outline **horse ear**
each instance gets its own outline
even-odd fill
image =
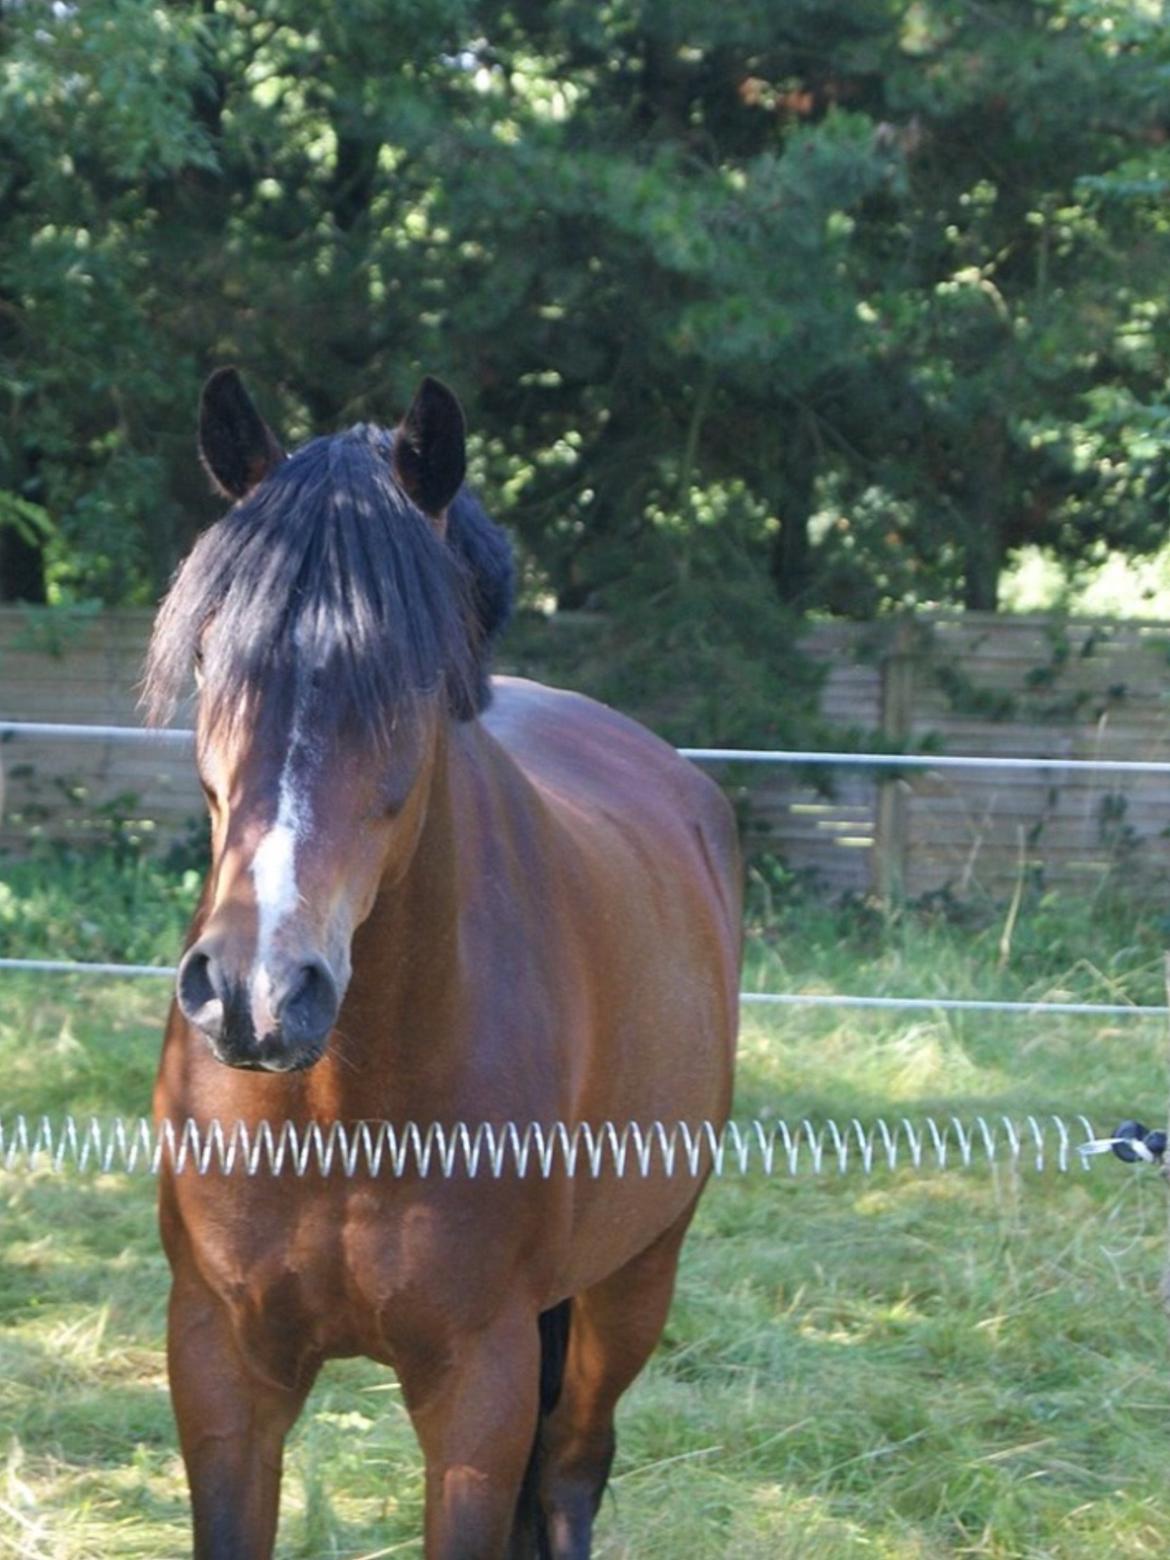
[[[240,499],[255,488],[285,457],[284,450],[255,407],[236,369],[225,368],[214,372],[203,387],[199,416],[199,451],[202,462],[218,491],[229,499]]]
[[[464,415],[455,394],[437,379],[427,376],[422,380],[410,407],[398,428],[393,450],[393,465],[398,482],[417,507],[432,517],[441,517],[461,486],[466,472]]]

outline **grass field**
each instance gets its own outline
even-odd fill
[[[612,1557],[872,1557],[1161,1555],[1170,1526],[1170,1383],[1158,1289],[1167,1233],[1164,1188],[1157,1175],[1102,1159],[1086,1175],[1009,1169],[735,1180],[711,1187],[684,1255],[678,1295],[662,1348],[622,1409],[616,1474],[599,1525],[597,1554]],[[0,1554],[51,1560],[186,1554],[186,1497],[166,1396],[162,1342],[166,1274],[153,1229],[153,1187],[147,1178],[58,1176],[0,1175]],[[737,1115],[834,1116],[990,1111],[1086,1113],[1102,1128],[1129,1114],[1164,1115],[1166,1040],[1150,1022],[818,1012],[749,1017],[744,1027]],[[788,888],[776,898],[759,889],[747,983],[762,988],[1161,1001],[1163,924],[1118,905],[1027,902],[1005,953],[1001,918],[918,912],[887,921],[863,909],[827,910]],[[392,1378],[364,1361],[327,1369],[290,1444],[279,1554],[294,1557],[417,1555],[422,1493],[419,1457]],[[146,1110],[164,1006],[165,984],[0,977],[0,1112],[134,1114]],[[171,958],[194,883],[108,860],[88,868],[45,862],[0,870],[0,952],[161,961]]]

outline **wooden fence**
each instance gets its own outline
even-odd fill
[[[810,629],[804,648],[826,667],[820,707],[826,724],[851,746],[1013,756],[1170,759],[1170,624],[1068,620],[965,614],[868,625],[828,624]],[[984,895],[1002,900],[1022,877],[1059,888],[1095,886],[1114,868],[1133,881],[1164,882],[1170,869],[1170,779],[1154,776],[1028,771],[946,771],[896,778],[845,770],[800,774],[784,769],[750,776],[750,837],[797,869],[814,872],[829,892]],[[8,784],[0,847],[18,850],[37,834],[78,840],[122,829],[165,844],[202,827],[203,806],[188,754],[164,745],[138,745],[12,742],[1,747]],[[136,688],[149,626],[146,611],[67,617],[0,608],[0,717],[100,724],[137,724]]]
[[[5,809],[0,825],[0,848],[17,851],[39,836],[72,841],[103,838],[119,831],[166,847],[202,824],[205,808],[189,753],[169,743],[132,744],[52,739],[43,743],[23,740],[0,743],[6,777]],[[153,615],[149,610],[70,614],[0,607],[0,716],[11,719],[101,725],[140,725],[137,690]]]
[[[830,625],[811,631],[806,648],[827,666],[821,706],[826,718],[893,751],[926,749],[944,753],[1102,760],[1170,759],[1170,623],[967,614],[867,625]],[[1092,889],[1111,872],[1122,872],[1131,884],[1150,887],[1170,881],[1170,777],[1087,771],[981,770],[914,771],[893,780],[843,773],[827,793],[786,773],[769,780],[755,798],[754,815],[790,866],[815,872],[833,891],[1007,897],[1021,880],[1055,888]]]

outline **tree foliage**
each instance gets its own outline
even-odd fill
[[[6,593],[150,600],[210,507],[191,449],[191,411],[201,376],[223,361],[239,362],[287,439],[365,418],[392,420],[423,370],[447,376],[467,403],[478,477],[523,543],[529,587],[568,606],[627,601],[639,581],[641,630],[661,611],[667,635],[696,611],[695,571],[732,571],[709,596],[700,638],[730,652],[743,637],[743,601],[861,614],[931,599],[991,607],[1005,559],[1029,542],[1076,562],[1107,543],[1138,551],[1160,541],[1167,493],[1166,193],[1170,183],[1170,35],[1158,0],[618,0],[334,0],[88,0],[84,3],[0,5],[0,490],[0,552]]]

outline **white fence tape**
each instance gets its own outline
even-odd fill
[[[165,1166],[179,1173],[358,1177],[479,1177],[626,1176],[785,1175],[967,1168],[984,1164],[1067,1172],[1089,1169],[1091,1158],[1109,1149],[1116,1139],[1098,1137],[1086,1116],[979,1116],[861,1121],[755,1119],[744,1123],[680,1122],[445,1124],[370,1122],[291,1123],[151,1122],[145,1119],[0,1119],[0,1169],[10,1172],[67,1171],[157,1175]]]
[[[1170,762],[999,757],[971,755],[908,755],[718,748],[681,748],[679,753],[696,761],[934,769],[961,768],[1060,770],[1170,775]],[[857,995],[813,993],[743,993],[744,1004],[896,1010],[1078,1015],[1103,1018],[1130,1017],[1160,1018],[1170,1016],[1170,1007],[1093,1003]],[[89,739],[108,742],[193,744],[194,732],[187,730],[0,720],[0,736],[36,739]],[[0,958],[0,971],[109,976],[174,978],[174,967],[39,959]]]
[[[678,749],[681,755],[698,762],[907,769],[942,770],[966,768],[994,770],[1084,772],[1099,774],[1142,774],[1170,776],[1170,761],[938,754],[857,753],[834,751],[743,749],[688,747]],[[194,733],[189,729],[36,722],[0,719],[0,737],[35,739],[88,740],[125,743],[193,745]]]
[[[773,993],[745,991],[739,997],[744,1006],[779,1007],[828,1007],[896,1011],[1004,1013],[1020,1016],[1046,1015],[1159,1019],[1170,1016],[1170,1006],[1052,1001],[1043,1000],[1031,1001],[825,993]],[[11,958],[0,958],[0,972],[31,973],[109,977],[173,979],[178,971],[174,966]]]

